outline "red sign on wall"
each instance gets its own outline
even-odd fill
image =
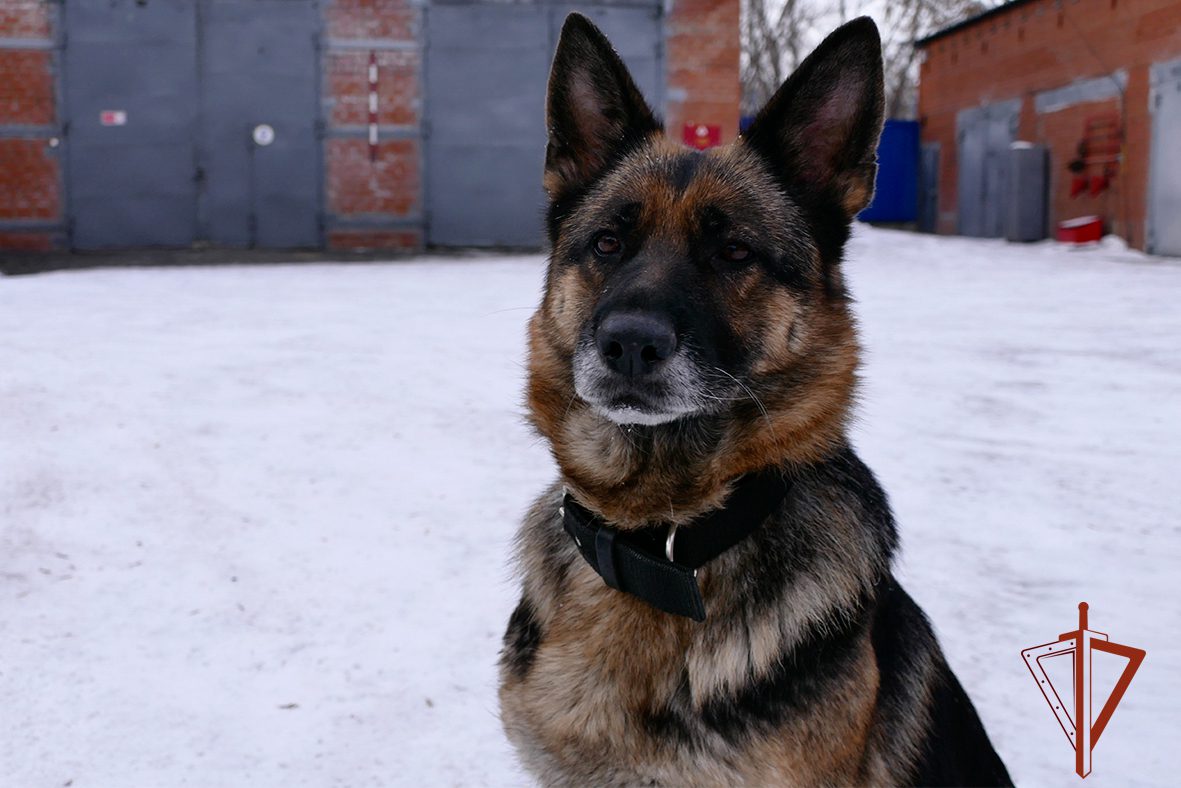
[[[721,127],[717,125],[712,125],[692,123],[686,123],[683,127],[683,142],[691,147],[701,150],[721,145]]]

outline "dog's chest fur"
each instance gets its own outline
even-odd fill
[[[667,627],[644,627],[645,615],[627,622],[603,609],[613,602],[600,597],[578,604],[537,650],[531,670],[520,681],[507,680],[500,693],[505,727],[530,770],[556,785],[805,785],[866,783],[871,766],[863,750],[869,734],[877,675],[869,650],[863,648],[825,702],[808,705],[790,719],[773,726],[727,720],[724,705],[733,704],[735,716],[741,703],[724,691],[710,699],[694,699],[694,687],[718,682],[703,651],[714,650],[721,661],[740,659],[749,646],[739,637],[725,638],[711,649],[709,632],[687,638]],[[611,644],[599,652],[581,633],[580,627],[601,630]]]
[[[873,743],[879,679],[866,618],[859,605],[882,561],[882,545],[864,526],[862,507],[852,498],[826,515],[816,496],[825,485],[797,482],[795,501],[753,538],[704,567],[699,578],[710,615],[703,624],[664,614],[634,598],[608,588],[575,551],[555,517],[559,491],[551,490],[538,502],[521,532],[521,553],[526,591],[508,629],[502,663],[501,711],[506,730],[530,770],[553,785],[818,785],[888,781]],[[829,517],[824,544],[805,544],[814,517]],[[835,492],[825,491],[830,506]]]

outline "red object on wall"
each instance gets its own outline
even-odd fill
[[[683,142],[691,147],[701,150],[720,145],[721,141],[721,126],[691,123],[685,123],[683,127]]]
[[[1118,164],[1122,143],[1121,117],[1119,112],[1110,112],[1086,117],[1084,128],[1084,144],[1088,164]]]
[[[1077,244],[1098,241],[1102,238],[1102,220],[1097,216],[1085,216],[1059,222],[1057,229],[1057,241]]]

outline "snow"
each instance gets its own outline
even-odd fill
[[[545,446],[525,427],[522,414],[524,324],[539,294],[543,265],[540,256],[486,256],[383,264],[91,270],[0,280],[0,769],[12,786],[513,785],[524,783],[498,726],[495,665],[501,632],[517,595],[508,560],[513,531],[531,499],[554,475]],[[1075,626],[1079,600],[1091,603],[1091,627],[1149,654],[1096,749],[1090,785],[1170,785],[1181,698],[1181,499],[1175,485],[1181,465],[1181,265],[1102,242],[1084,249],[930,237],[860,227],[847,261],[867,350],[855,444],[890,493],[905,541],[898,572],[937,625],[945,649],[1020,785],[1074,785],[1073,754],[1021,659],[1021,648],[1054,640]]]

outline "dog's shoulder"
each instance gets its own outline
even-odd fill
[[[516,538],[516,557],[518,570],[525,580],[525,591],[527,596],[536,596],[555,592],[560,587],[571,564],[578,555],[561,523],[560,509],[565,492],[560,482],[554,482],[537,497],[525,516]]]
[[[911,762],[913,771],[904,781],[912,785],[1011,786],[1012,780],[994,748],[973,705],[944,656],[931,625],[923,611],[895,579],[889,576],[880,587],[872,630],[872,641],[880,676],[878,733],[883,737],[880,746],[901,756],[895,762]]]
[[[857,574],[864,582],[887,571],[898,542],[897,529],[887,496],[874,474],[851,447],[844,446],[823,461],[790,470],[792,481],[785,505],[779,515],[782,527],[767,529],[778,538],[791,538],[801,543],[784,546],[780,552],[794,556],[812,556],[824,545],[840,550],[852,550],[871,565]]]
[[[525,517],[516,537],[516,563],[523,580],[522,596],[510,618],[501,653],[501,668],[507,678],[521,679],[528,671],[543,637],[546,622],[552,614],[555,600],[559,599],[571,565],[577,555],[560,523],[559,508],[562,504],[563,490],[559,482],[555,482],[544,490],[535,500]]]

